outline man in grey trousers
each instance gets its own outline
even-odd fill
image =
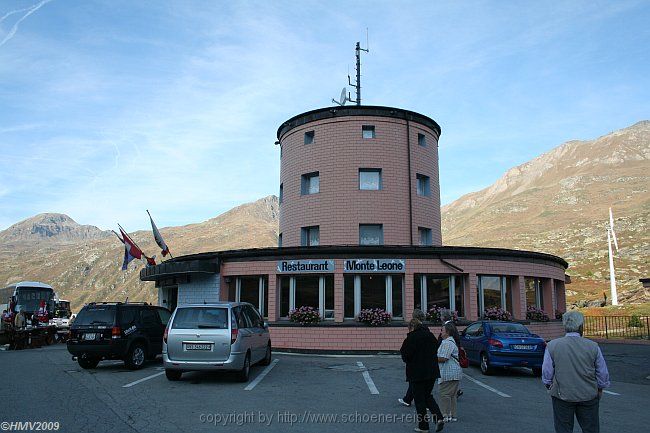
[[[545,352],[542,370],[542,380],[551,395],[554,415],[554,424],[556,433],[572,433],[576,417],[583,433],[599,433],[599,403],[603,389],[610,386],[609,374],[601,351],[597,343],[582,337],[584,321],[584,315],[577,311],[569,311],[563,314],[563,322],[566,332],[566,336],[550,341]]]

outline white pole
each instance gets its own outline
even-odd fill
[[[610,280],[611,298],[611,302],[613,306],[618,305],[617,292],[614,267],[612,247],[612,243],[610,231],[610,228],[607,229],[608,243],[609,260]]]

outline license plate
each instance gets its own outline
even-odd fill
[[[185,346],[185,350],[199,350],[210,351],[212,345],[208,343],[186,343]]]
[[[532,345],[512,345],[512,348],[516,350],[532,350],[536,347]]]
[[[95,340],[97,334],[95,333],[86,333],[83,335],[83,339],[86,340]]]

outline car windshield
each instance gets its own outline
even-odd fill
[[[81,310],[75,320],[75,325],[105,325],[107,324],[112,325],[114,322],[115,313],[116,309],[115,306],[100,306],[96,307],[88,307]]]
[[[514,333],[529,334],[528,329],[524,326],[520,324],[516,323],[505,323],[501,324],[491,324],[492,332],[495,333]]]
[[[179,308],[177,311],[172,324],[172,329],[198,329],[203,328],[224,329],[228,329],[228,312],[226,308],[197,307],[198,308]]]

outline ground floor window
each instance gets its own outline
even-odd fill
[[[543,310],[543,296],[541,278],[525,278],[526,297],[526,301],[527,307],[532,306]]]
[[[288,317],[289,311],[302,306],[309,306],[319,310],[321,317],[325,319],[334,319],[334,279],[333,275],[283,275],[279,277],[280,301],[280,317]]]
[[[230,293],[229,301],[240,302],[247,302],[255,306],[263,317],[268,317],[268,276],[264,275],[262,276],[250,276],[236,277],[235,281],[236,283],[234,293]]]
[[[347,318],[353,318],[357,316],[362,309],[381,308],[392,314],[396,318],[402,318],[403,314],[404,278],[402,274],[387,275],[379,274],[363,274],[359,275],[347,274],[344,277],[344,316]]]
[[[486,309],[496,307],[513,313],[512,306],[512,278],[504,276],[495,276],[483,275],[478,277],[478,283],[477,298],[480,314],[481,316]]]
[[[464,316],[464,307],[463,296],[464,288],[462,275],[441,275],[415,274],[414,279],[414,295],[415,307],[426,312],[435,306],[457,311],[459,316]]]

